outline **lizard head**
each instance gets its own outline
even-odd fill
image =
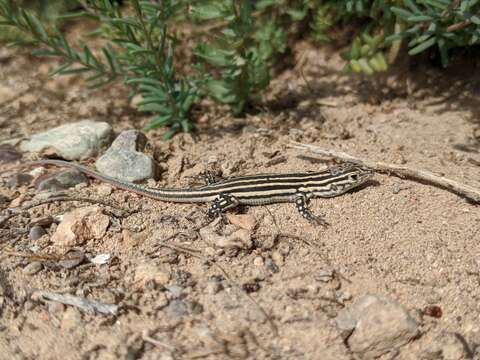
[[[363,184],[372,177],[374,173],[372,169],[366,167],[358,164],[349,163],[345,163],[340,165],[334,166],[329,169],[331,177],[323,186],[323,188],[317,195],[323,197],[332,197],[340,195]]]

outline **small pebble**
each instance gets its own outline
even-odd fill
[[[344,292],[337,292],[336,297],[339,302],[343,304],[347,301],[351,300],[352,299],[352,295],[350,292],[346,291]]]
[[[22,158],[22,154],[15,149],[15,147],[9,144],[1,144],[0,147],[0,162],[5,162],[3,163],[12,162],[18,160]]]
[[[154,307],[156,309],[161,309],[167,306],[169,302],[169,301],[165,293],[163,292],[162,292],[157,295],[155,300]]]
[[[41,226],[36,225],[32,227],[29,232],[29,238],[34,241],[39,239],[47,233]]]
[[[59,314],[64,312],[65,310],[65,305],[61,304],[63,303],[53,302],[49,302],[48,307],[49,312],[53,314]]]
[[[279,250],[278,248],[279,253],[285,257],[288,256],[291,250],[291,245],[287,243],[283,243],[279,244]]]
[[[19,173],[11,176],[7,181],[7,186],[11,188],[16,188],[21,186],[30,184],[33,178],[32,176],[28,174]]]
[[[206,247],[205,249],[205,253],[209,256],[214,257],[217,253],[217,251],[212,247]]]
[[[23,270],[23,272],[27,275],[33,275],[37,273],[42,270],[43,265],[39,262],[30,262]]]
[[[32,226],[37,225],[42,227],[49,226],[52,224],[54,220],[52,216],[45,216],[43,217],[35,218],[30,221],[30,223]]]
[[[219,292],[223,289],[223,285],[219,281],[215,280],[211,280],[207,282],[205,289],[206,293],[213,295],[217,294]]]
[[[174,300],[170,302],[170,303],[166,308],[166,312],[167,316],[173,319],[175,319],[183,316],[187,314],[188,312],[188,307],[186,303],[184,301],[180,300]]]
[[[111,186],[103,184],[96,188],[96,191],[99,196],[107,196],[111,194],[113,190]]]
[[[315,275],[315,279],[318,281],[324,282],[328,282],[332,280],[334,276],[334,271],[331,269],[322,269]]]
[[[275,263],[278,266],[282,266],[284,263],[284,257],[280,252],[276,251],[275,250],[272,254],[272,259]]]
[[[72,307],[67,307],[65,311],[61,320],[61,324],[60,324],[62,331],[73,331],[81,326],[82,320],[82,318],[80,312],[76,308]]]
[[[263,267],[264,265],[264,261],[262,257],[258,256],[253,260],[253,264],[258,267]]]
[[[266,264],[267,269],[273,273],[277,273],[279,272],[279,268],[278,267],[275,263],[271,258],[267,258],[265,261],[265,266]]]
[[[84,174],[79,171],[75,169],[71,169],[63,171],[54,173],[46,177],[40,181],[36,185],[37,190],[60,191],[73,187],[81,183],[88,183],[88,179]]]
[[[65,259],[59,261],[59,265],[66,269],[71,269],[77,266],[82,263],[85,259],[85,255],[82,251],[78,250],[73,250],[69,252],[65,255]]]
[[[176,299],[181,297],[184,290],[183,287],[176,285],[169,285],[165,287],[169,292],[171,296],[171,297]]]

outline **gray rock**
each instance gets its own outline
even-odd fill
[[[38,190],[55,191],[61,191],[74,186],[81,183],[88,183],[88,178],[83,174],[77,170],[73,169],[63,171],[54,173],[46,177],[37,183],[36,187]]]
[[[129,130],[121,133],[115,140],[105,154],[100,157],[96,162],[96,168],[100,173],[125,181],[134,182],[156,177],[156,168],[155,163],[152,158],[140,152],[145,148],[147,140],[144,134],[135,130]]]
[[[346,340],[352,352],[356,354],[363,359],[372,359],[380,356],[388,352],[395,351],[399,348],[407,343],[419,334],[419,324],[412,318],[404,307],[398,303],[385,297],[377,295],[365,295],[349,307],[341,310],[335,320],[338,328]]]
[[[208,281],[205,287],[205,292],[208,294],[214,295],[223,290],[223,286],[221,282],[217,279],[212,279]]]
[[[138,151],[140,152],[144,150],[147,144],[148,140],[146,136],[140,131],[136,130],[128,130],[121,132],[113,142],[110,148],[122,149],[132,151]]]
[[[169,294],[170,292],[171,297],[177,299],[181,297],[184,290],[183,287],[176,285],[168,285],[164,287],[168,290]]]
[[[18,173],[13,175],[7,180],[7,186],[11,188],[16,188],[21,186],[30,184],[33,178],[30,174]]]
[[[171,319],[175,319],[183,316],[187,314],[188,314],[188,306],[184,301],[180,300],[174,300],[170,302],[170,303],[166,308],[166,313]]]
[[[39,239],[47,233],[44,229],[44,228],[38,225],[36,225],[32,227],[29,232],[29,238],[32,240],[37,240]]]
[[[22,151],[40,152],[45,149],[50,148],[54,149],[54,152],[63,158],[69,160],[80,160],[97,155],[100,149],[109,143],[113,135],[113,131],[110,125],[104,122],[97,122],[90,120],[85,120],[75,123],[63,125],[38,134],[33,135],[30,140],[21,144]]]
[[[14,146],[13,146],[9,144],[1,144],[0,147],[0,162],[4,162],[5,163],[9,162],[13,162],[22,158],[22,154],[17,151]]]
[[[172,300],[169,304],[165,309],[166,315],[172,319],[175,319],[187,315],[196,315],[201,314],[204,310],[204,306],[199,303],[195,301],[189,302],[190,301],[181,300],[175,299],[177,300]]]
[[[42,270],[43,265],[39,262],[30,262],[23,270],[23,272],[27,275],[33,275],[37,273]]]

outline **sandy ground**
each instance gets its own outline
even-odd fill
[[[467,345],[471,358],[480,340],[480,208],[454,194],[427,185],[379,174],[364,188],[337,198],[313,200],[312,211],[323,214],[332,225],[326,229],[304,223],[291,203],[239,209],[255,218],[252,249],[216,250],[201,240],[194,230],[203,221],[207,206],[161,203],[117,190],[106,196],[96,181],[74,193],[111,202],[137,211],[129,216],[111,217],[111,225],[103,238],[85,243],[80,250],[89,255],[110,254],[113,260],[104,265],[80,265],[66,270],[53,260],[42,262],[42,270],[30,276],[24,269],[33,259],[14,252],[62,255],[65,251],[49,241],[57,225],[46,227],[48,234],[35,242],[28,237],[28,226],[35,217],[59,215],[87,204],[79,202],[61,202],[36,207],[6,223],[1,229],[0,280],[0,357],[6,359],[219,359],[240,358],[263,359],[351,359],[353,355],[332,321],[340,310],[365,294],[379,294],[394,299],[418,316],[427,306],[439,306],[442,317],[419,316],[421,335],[398,351],[382,358],[419,359],[445,332],[457,334]],[[299,44],[295,50],[298,66],[281,74],[273,83],[264,110],[237,120],[210,104],[195,112],[201,128],[197,135],[181,134],[164,143],[161,129],[146,134],[164,171],[158,185],[191,186],[193,177],[200,175],[203,160],[216,161],[227,175],[315,170],[331,162],[288,147],[292,140],[343,151],[368,159],[385,161],[429,170],[475,187],[480,188],[480,129],[478,67],[466,63],[460,71],[443,73],[429,66],[411,65],[395,71],[393,75],[376,80],[349,77],[341,72],[342,60],[335,51]],[[111,123],[116,132],[130,128],[141,128],[148,118],[132,109],[121,86],[93,92],[87,90],[79,77],[48,79],[46,73],[52,64],[12,50],[0,50],[0,141],[11,141],[69,122],[92,118]],[[74,307],[33,299],[30,294],[38,289],[71,294],[121,306],[116,316],[86,314]],[[2,210],[21,197],[28,200],[36,193],[33,187],[9,188],[4,185],[15,162],[0,163]],[[170,278],[164,287],[138,278],[139,266],[146,263]],[[168,313],[174,297],[165,287],[175,285],[183,290],[180,301],[188,307],[187,315],[180,317]],[[197,256],[161,246],[162,242],[196,251]],[[319,281],[319,275],[333,270],[338,275],[327,281]],[[183,235],[167,240],[172,233],[181,230]],[[446,354],[430,357],[450,359]],[[269,323],[261,309],[270,316]]]

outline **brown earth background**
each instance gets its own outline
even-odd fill
[[[59,202],[36,207],[6,223],[1,230],[4,251],[0,255],[0,359],[218,359],[241,358],[264,359],[349,359],[354,357],[332,321],[340,310],[365,294],[383,295],[398,301],[421,321],[421,336],[382,358],[418,359],[446,333],[457,334],[469,347],[462,356],[474,358],[474,344],[480,344],[480,209],[455,194],[427,185],[385,175],[376,175],[373,181],[360,190],[336,198],[312,200],[312,211],[323,214],[331,226],[324,228],[305,224],[291,204],[243,208],[238,211],[253,216],[256,226],[252,232],[253,248],[221,251],[201,241],[195,229],[203,220],[207,206],[163,203],[117,190],[106,196],[99,181],[74,191],[76,195],[108,201],[124,208],[137,210],[130,216],[113,218],[105,237],[85,243],[80,250],[91,255],[108,253],[113,259],[107,264],[64,269],[51,261],[42,262],[42,270],[30,276],[24,270],[32,260],[13,252],[32,253],[32,247],[45,254],[63,254],[50,240],[56,225],[47,228],[48,234],[34,243],[28,236],[29,220],[48,215],[59,215],[86,205],[80,202]],[[379,78],[360,78],[342,73],[343,61],[336,50],[299,42],[292,50],[295,66],[276,77],[268,91],[263,110],[233,119],[225,108],[206,102],[193,113],[200,127],[196,134],[180,134],[168,141],[161,140],[162,128],[146,134],[163,171],[158,186],[191,187],[207,160],[218,165],[226,175],[316,170],[332,162],[288,147],[290,141],[310,143],[368,159],[403,164],[441,174],[474,187],[480,188],[480,87],[478,66],[468,59],[446,71],[412,61]],[[80,77],[47,78],[52,61],[30,57],[25,51],[0,48],[0,140],[14,145],[23,138],[59,125],[88,118],[109,122],[117,133],[128,128],[141,128],[149,118],[133,109],[121,84],[90,92]],[[122,306],[117,316],[86,314],[76,308],[33,299],[30,294],[37,289],[72,294]],[[145,279],[167,276],[169,284],[183,288],[182,299],[191,307],[187,316],[171,317],[165,309],[172,300],[169,291],[142,278],[140,268],[147,268]],[[33,187],[7,188],[4,181],[15,172],[13,163],[0,163],[0,192],[8,201],[0,206],[4,209],[36,195]],[[197,251],[201,258],[158,245],[164,242]],[[439,306],[442,317],[422,316],[423,308]],[[279,330],[276,336],[265,316],[251,299],[264,309]],[[184,233],[172,239],[166,239],[180,229]],[[321,274],[334,274],[325,282]]]

